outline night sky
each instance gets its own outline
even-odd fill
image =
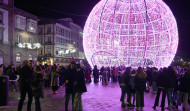
[[[92,9],[100,0],[15,0],[15,7],[22,9],[28,12],[40,17],[51,18],[72,18],[75,23],[79,25],[83,28],[88,15]],[[190,5],[189,0],[164,0],[167,5],[169,6],[173,13],[176,18],[178,26],[179,32],[179,43],[177,55],[190,60]]]

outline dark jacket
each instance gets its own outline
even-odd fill
[[[85,83],[85,79],[84,72],[81,68],[80,70],[77,70],[74,83],[73,89],[74,93],[79,92],[83,92],[81,93],[87,92],[86,84]]]
[[[124,74],[119,75],[118,78],[120,86],[121,87],[122,86],[126,86],[124,87],[129,88],[129,83],[130,75],[128,74],[122,73]]]
[[[30,67],[26,65],[23,67],[22,68],[20,71],[19,78],[19,84],[21,88],[31,87],[31,82],[33,78],[33,69],[30,69]]]
[[[44,97],[44,86],[43,77],[41,73],[36,73],[35,71],[34,76],[31,83],[32,93],[34,97]]]
[[[94,77],[98,77],[99,75],[99,70],[97,69],[93,69],[93,75]]]
[[[171,77],[166,73],[168,72],[160,72],[158,75],[157,79],[156,80],[157,86],[160,87],[165,88],[169,88],[171,85]]]
[[[129,80],[129,85],[130,89],[134,90],[135,88],[135,81],[134,81],[136,74],[131,74]]]
[[[174,90],[178,90],[178,86],[177,75],[175,72],[171,71],[168,72],[168,73],[170,77],[171,81],[170,79],[171,84],[171,88],[174,88]]]
[[[134,80],[135,82],[135,90],[140,91],[145,91],[146,89],[146,78],[141,78],[136,75]]]
[[[156,80],[158,76],[158,71],[156,70],[152,72],[152,81],[155,82],[156,82]]]
[[[7,69],[6,70],[5,75],[8,75],[9,76],[9,80],[16,80],[17,78],[15,71],[14,70],[13,72],[11,67]]]
[[[179,82],[180,80],[179,89],[181,92],[185,92],[190,93],[190,73],[189,72],[185,72],[185,75],[181,78],[180,78]]]
[[[66,94],[72,94],[73,93],[73,89],[74,79],[76,74],[76,70],[74,69],[68,69],[65,75],[65,80],[69,82],[67,82],[65,83],[66,87]]]

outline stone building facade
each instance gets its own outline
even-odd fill
[[[12,30],[9,28],[13,26],[12,22],[8,22],[13,20],[11,19],[13,18],[9,18],[12,17],[13,11],[12,12],[14,3],[12,0],[0,0],[0,64],[3,64],[7,66],[7,65],[12,64],[12,41],[13,35],[12,37],[13,33]]]
[[[37,40],[36,29],[37,31],[37,24],[38,18],[35,16],[31,14],[19,9],[15,7],[14,6],[14,0],[0,0],[0,64],[5,64],[3,65],[7,66],[11,64],[17,65],[21,65],[22,61],[25,60],[31,60],[31,59],[37,62],[37,49],[33,49],[23,48],[25,47],[20,48],[18,44],[28,43],[31,42],[31,44],[36,42]]]
[[[37,39],[38,39],[36,31],[37,31],[37,23],[38,19],[37,16],[35,16],[22,10],[15,8],[14,14],[15,22],[14,32],[13,43],[13,62],[15,65],[19,65],[21,64],[23,60],[33,60],[36,65],[37,61],[37,47],[34,47],[34,44],[37,43]]]
[[[39,41],[42,45],[42,46],[38,51],[38,55],[39,61],[44,63],[51,64],[55,63],[56,64],[66,65],[70,63],[72,57],[75,57],[76,60],[83,60],[84,58],[84,54],[82,46],[82,31],[81,27],[73,23],[72,19],[68,18],[64,19],[56,19],[58,20],[52,19],[40,19],[40,21],[38,27]]]

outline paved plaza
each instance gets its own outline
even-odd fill
[[[121,90],[118,83],[110,83],[106,86],[101,86],[103,85],[99,82],[98,84],[94,84],[94,83],[87,84],[87,88],[88,92],[84,93],[82,97],[83,105],[83,111],[136,111],[136,109],[133,109],[121,108],[120,97],[121,93],[120,89]],[[65,99],[64,94],[65,96],[65,87],[63,86],[64,87],[60,87],[58,91],[58,94],[52,94],[52,93],[51,89],[45,89],[45,98],[41,100],[42,111],[64,111],[65,104],[64,106]],[[10,92],[9,97],[9,102],[7,106],[0,106],[0,111],[17,111],[17,107],[19,99],[18,100],[19,94],[19,92]],[[153,111],[152,107],[154,103],[155,95],[154,95],[150,93],[145,93],[145,104],[144,111]],[[26,97],[25,103],[23,109],[23,111],[26,111],[27,99]],[[34,101],[33,99],[32,110],[32,111],[36,111],[34,109],[35,106]],[[69,111],[72,111],[71,105],[71,101],[70,100],[69,107]],[[157,110],[154,111],[156,111],[160,111],[162,109],[159,107],[157,107]],[[187,111],[190,111],[189,105]],[[181,110],[182,108],[180,105],[179,109]],[[178,110],[174,110],[172,111],[176,111]],[[167,99],[166,102],[167,103]],[[167,104],[166,105],[167,108]]]

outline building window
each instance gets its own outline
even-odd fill
[[[40,27],[39,30],[39,34],[42,34],[43,32],[43,27]]]
[[[23,30],[27,29],[26,28],[26,17],[20,16],[21,15],[16,15],[16,22],[15,20],[16,24],[16,28]]]
[[[19,34],[17,37],[17,43],[22,43],[22,38]]]
[[[28,56],[28,60],[32,60],[32,55],[30,53]]]
[[[46,42],[47,44],[51,44],[51,36],[47,36]]]
[[[68,37],[68,32],[67,30],[65,36]]]
[[[21,63],[21,56],[18,52],[16,55],[16,61],[17,63]]]
[[[36,33],[37,25],[37,21],[35,21],[31,19],[27,19],[27,30],[30,32]]]
[[[50,57],[51,55],[51,48],[49,47],[47,47],[47,57]]]
[[[42,55],[42,49],[39,49],[39,55]]]
[[[29,37],[29,41],[27,42],[32,43],[32,39],[33,38]]]
[[[0,12],[0,24],[3,24],[3,14],[4,13]]]
[[[4,43],[3,42],[3,30],[0,29],[0,44]]]
[[[43,44],[42,43],[42,37],[39,37],[39,43]]]
[[[51,32],[51,26],[48,26],[47,29],[47,33],[50,34]]]

